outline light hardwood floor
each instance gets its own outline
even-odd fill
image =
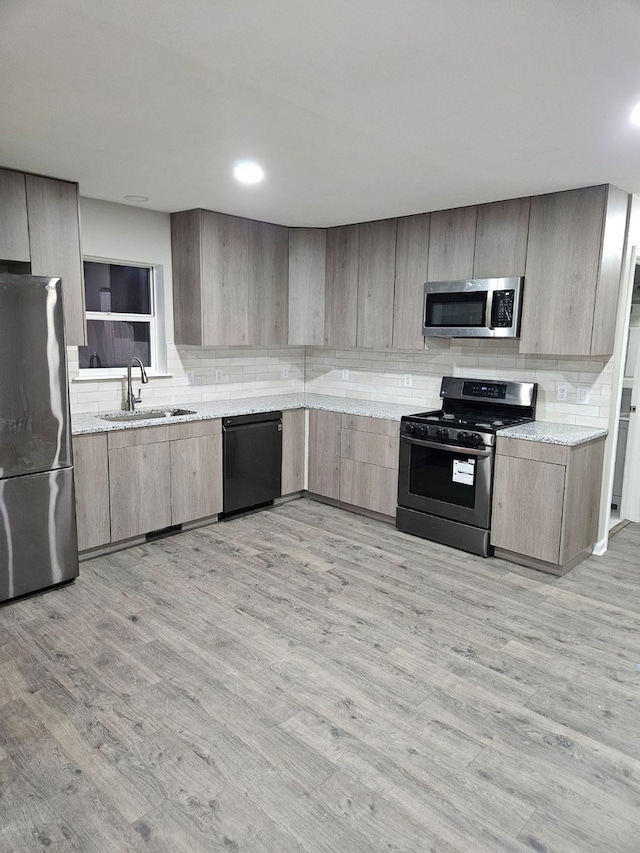
[[[640,526],[630,525],[614,538],[605,558],[591,558],[560,579],[491,559],[477,558],[397,532],[389,526],[325,505],[302,500],[83,563],[75,585],[0,609],[0,851],[278,851],[439,851],[542,851],[563,853],[640,851],[640,616]]]

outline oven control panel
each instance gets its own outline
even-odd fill
[[[495,435],[491,433],[484,433],[452,427],[447,427],[440,424],[430,424],[413,421],[402,422],[401,423],[400,435],[420,440],[452,445],[459,445],[463,447],[473,447],[492,446],[495,441]]]

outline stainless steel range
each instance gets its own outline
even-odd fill
[[[402,531],[484,556],[491,556],[490,526],[493,471],[496,432],[502,428],[531,421],[535,416],[537,384],[494,380],[469,379],[446,376],[442,380],[440,395],[443,400],[442,410],[405,416],[401,418],[400,440],[398,502],[395,525]]]

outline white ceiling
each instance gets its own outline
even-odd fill
[[[628,115],[640,96],[640,1],[630,0],[0,0],[0,165],[79,181],[81,195],[120,202],[127,193],[149,196],[147,207],[164,212],[201,207],[289,225],[322,226],[374,219],[606,182],[640,194],[640,129],[629,124]],[[230,176],[233,162],[251,157],[263,164],[268,176],[261,186],[240,186]]]

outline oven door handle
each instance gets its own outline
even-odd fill
[[[469,456],[484,457],[488,457],[492,455],[492,450],[484,448],[480,449],[459,445],[452,445],[426,440],[422,440],[411,438],[407,436],[402,436],[400,440],[420,446],[447,451],[452,451]]]

